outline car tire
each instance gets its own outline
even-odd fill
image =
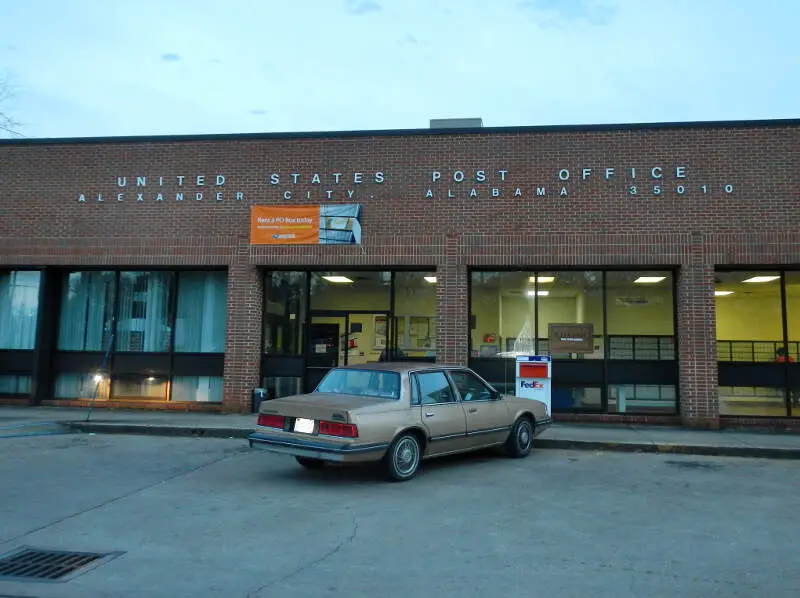
[[[505,448],[506,452],[510,457],[517,458],[523,458],[530,454],[533,448],[534,432],[533,422],[527,417],[520,417],[515,423],[506,442]]]
[[[304,457],[296,457],[296,461],[302,466],[307,469],[314,470],[321,469],[325,464],[324,460],[319,459]]]
[[[404,433],[397,437],[393,442],[385,455],[383,464],[385,472],[391,481],[406,481],[412,479],[418,472],[422,456],[422,447],[417,435],[410,433]]]

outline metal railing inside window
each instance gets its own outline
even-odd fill
[[[613,336],[609,335],[608,340],[609,344],[608,359],[615,360],[641,360],[656,361],[675,360],[675,340],[673,336],[642,335],[638,336]]]
[[[778,350],[784,346],[783,341],[779,340],[764,341],[760,340],[740,340],[736,341],[724,340],[717,340],[717,360],[725,362],[740,362],[757,363],[776,362],[778,357]],[[787,352],[790,358],[796,362],[800,362],[800,341],[789,341],[787,345]]]
[[[626,336],[608,335],[608,346],[604,356],[610,360],[635,360],[664,361],[675,360],[675,338],[671,336],[656,336],[652,335]],[[538,339],[538,353],[543,354],[549,353],[549,344],[547,339]],[[577,354],[553,354],[553,359],[584,359],[585,355]],[[602,346],[603,335],[595,335],[595,339],[598,345]]]

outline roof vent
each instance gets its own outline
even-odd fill
[[[443,119],[430,119],[430,129],[456,128],[476,128],[483,127],[482,118],[447,118]]]

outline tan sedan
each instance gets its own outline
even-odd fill
[[[469,368],[426,364],[384,363],[339,367],[329,371],[313,392],[263,402],[260,406],[256,429],[248,438],[250,446],[293,456],[304,468],[320,468],[327,461],[346,463],[380,462],[392,480],[409,480],[416,474],[423,459],[502,445],[511,457],[525,457],[531,452],[534,438],[551,425],[552,421],[543,402],[501,394]]]

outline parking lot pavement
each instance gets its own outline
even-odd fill
[[[485,453],[425,464],[420,476],[408,483],[385,483],[372,469],[333,469],[305,472],[291,458],[250,451],[242,440],[75,434],[0,440],[0,554],[24,546],[84,551],[124,551],[120,556],[65,582],[23,583],[0,581],[0,595],[40,597],[277,596],[283,598],[333,596],[363,597],[612,596],[682,597],[745,596],[796,597],[800,591],[800,569],[796,565],[800,464],[796,461],[552,450],[540,451],[521,461]]]

